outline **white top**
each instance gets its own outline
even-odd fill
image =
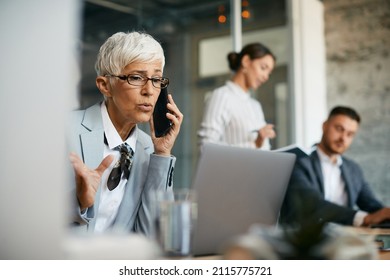
[[[102,102],[101,109],[101,113],[103,121],[103,125],[108,145],[105,145],[104,152],[104,158],[110,154],[114,155],[114,159],[111,164],[102,175],[100,187],[101,189],[100,200],[94,232],[101,233],[105,231],[111,226],[117,215],[120,204],[124,195],[127,179],[121,179],[118,185],[114,190],[110,191],[107,186],[107,178],[115,164],[120,159],[120,152],[114,148],[124,143],[121,138],[110,119],[104,102]],[[135,154],[137,134],[135,129],[125,141],[133,150]]]
[[[204,114],[198,134],[201,146],[205,142],[209,142],[222,144],[226,144],[234,146],[256,148],[255,143],[257,136],[257,131],[266,125],[266,123],[261,105],[256,99],[252,98],[249,92],[245,92],[240,86],[228,80],[225,85],[215,90],[206,100]],[[268,139],[265,139],[261,148],[265,150],[270,150],[270,144]]]

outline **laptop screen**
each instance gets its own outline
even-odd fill
[[[197,192],[198,210],[198,215],[194,230],[193,256],[218,254],[222,245],[234,236],[245,233],[255,223],[273,226],[277,224],[279,213],[296,156],[290,153],[281,153],[228,146],[209,143],[203,145],[192,187]]]

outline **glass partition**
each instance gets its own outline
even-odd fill
[[[79,99],[80,107],[84,108],[102,99],[95,85],[94,63],[99,47],[107,37],[118,31],[145,30],[162,43],[166,57],[166,64],[164,75],[170,79],[169,90],[184,115],[184,122],[173,152],[179,162],[176,166],[174,184],[179,187],[188,187],[191,183],[198,156],[197,133],[203,112],[205,95],[226,82],[230,77],[226,56],[232,49],[232,39],[230,35],[230,1],[206,0],[171,0],[107,1],[92,0],[84,2],[83,21],[81,78]],[[243,45],[252,41],[259,41],[270,47],[277,57],[277,64],[268,82],[253,94],[261,102],[267,121],[275,124],[277,136],[272,142],[273,149],[289,144],[291,140],[291,99],[288,81],[288,45],[287,41],[285,0],[242,0],[242,17]],[[143,124],[142,129],[148,131],[148,126]]]

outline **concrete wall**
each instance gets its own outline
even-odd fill
[[[325,32],[327,64],[327,99],[328,109],[339,104],[352,106],[361,114],[362,120],[361,127],[351,148],[347,154],[355,159],[362,165],[367,179],[377,194],[388,206],[390,203],[390,91],[390,0],[324,0]]]

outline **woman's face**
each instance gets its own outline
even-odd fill
[[[275,61],[271,55],[265,55],[264,57],[251,60],[249,59],[246,67],[244,68],[246,72],[246,83],[248,88],[256,90],[258,88],[268,80],[271,73],[274,68]]]
[[[123,125],[135,124],[149,121],[151,117],[158,97],[161,89],[153,86],[152,81],[148,80],[146,84],[142,86],[137,86],[131,85],[125,80],[118,79],[109,87],[109,91],[107,101],[108,112],[113,123]],[[126,66],[120,75],[124,75],[135,74],[151,78],[152,77],[162,77],[162,65],[161,61],[155,61],[151,63],[133,63]]]

